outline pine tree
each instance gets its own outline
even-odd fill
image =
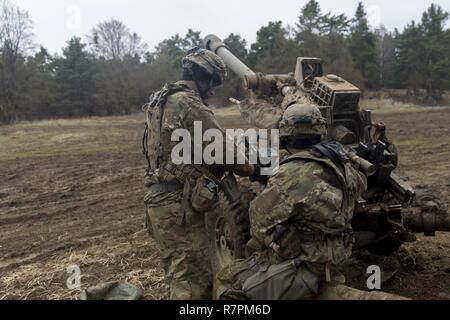
[[[330,37],[334,35],[344,35],[349,31],[351,22],[345,14],[335,15],[331,15],[331,12],[322,17],[322,25],[321,30],[323,35]]]
[[[91,116],[95,114],[95,110],[93,101],[94,89],[94,82],[95,66],[93,57],[86,51],[86,44],[82,43],[81,38],[75,37],[67,41],[67,47],[63,49],[63,56],[56,59],[54,63],[55,73],[55,79],[57,83],[57,101],[55,104],[55,113],[60,116],[76,117],[77,116]]]
[[[322,29],[323,18],[321,14],[321,9],[318,2],[314,0],[310,0],[301,10],[301,13],[298,19],[297,27],[299,31],[298,35],[303,34],[317,34],[321,33]]]
[[[252,52],[260,56],[269,55],[273,56],[273,55],[277,54],[278,49],[282,47],[286,40],[285,35],[286,37],[287,31],[283,28],[281,20],[274,22],[269,22],[267,26],[264,26],[259,29],[257,33],[257,39],[255,44],[252,44],[251,49]]]
[[[426,93],[424,102],[429,103],[435,103],[440,100],[442,91],[449,88],[450,84],[450,42],[449,31],[444,29],[449,13],[445,12],[439,6],[432,4],[422,16],[421,23],[418,24],[414,21],[406,27],[402,33],[397,35],[397,58],[396,70],[399,78],[404,86],[408,88],[409,94],[416,97],[420,96],[423,89]]]
[[[23,67],[23,75],[27,80],[22,82],[22,94],[21,111],[20,113],[21,119],[26,119],[30,120],[35,119],[42,119],[50,117],[55,117],[55,115],[50,107],[55,101],[55,83],[53,75],[52,62],[53,58],[43,46],[35,54],[27,59],[26,63]]]
[[[380,68],[379,76],[379,80],[382,87],[387,87],[394,88],[399,86],[398,78],[395,71],[395,68],[397,61],[395,32],[393,33],[389,32],[384,26],[380,26],[379,28],[375,30],[377,48],[378,64]]]
[[[317,57],[323,60],[326,73],[334,73],[346,78],[359,86],[362,82],[360,73],[355,69],[353,61],[350,57],[349,48],[347,37],[351,22],[344,14],[335,15],[330,12],[324,15],[317,1],[311,0],[302,8],[299,16],[295,38],[299,46],[297,55]]]
[[[398,33],[396,37],[397,49],[398,55],[396,67],[396,73],[403,87],[407,87],[410,95],[418,95],[422,80],[421,80],[423,72],[423,62],[422,58],[424,54],[425,50],[422,39],[423,37],[420,26],[419,26],[413,21],[406,26],[402,33]]]
[[[365,84],[370,88],[380,88],[379,77],[379,64],[378,66],[376,39],[375,35],[370,31],[367,18],[367,14],[361,1],[359,3],[351,29],[350,42],[350,50],[357,69],[361,72],[365,79]]]
[[[423,15],[421,24],[422,38],[424,46],[424,55],[422,58],[424,86],[428,97],[433,102],[440,100],[443,89],[448,88],[450,77],[450,40],[448,36],[448,30],[446,33],[444,28],[449,16],[449,12],[444,12],[440,6],[432,4]]]
[[[320,40],[323,27],[323,18],[322,14],[321,9],[317,1],[311,0],[301,9],[298,19],[298,23],[296,25],[297,29],[295,32],[295,39],[297,43],[302,49],[302,54],[308,56],[314,56],[316,53],[321,51]]]

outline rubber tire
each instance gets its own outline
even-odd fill
[[[242,199],[233,204],[228,201],[222,191],[219,195],[219,201],[216,209],[205,216],[205,222],[208,235],[212,272],[215,275],[227,265],[222,257],[224,251],[219,249],[221,241],[218,237],[218,229],[220,229],[220,225],[227,224],[229,235],[227,243],[229,247],[227,246],[232,256],[232,259],[240,259],[245,257],[245,248],[247,243],[250,239],[250,222],[248,210],[249,206],[247,202]]]
[[[377,243],[367,246],[367,250],[371,253],[377,255],[385,256],[389,256],[394,253],[398,251],[403,244],[401,241],[393,238],[388,237]]]

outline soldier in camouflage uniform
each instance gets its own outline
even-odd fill
[[[183,80],[176,83],[167,85],[159,92],[152,95],[147,110],[147,129],[144,139],[144,150],[149,162],[149,168],[145,177],[147,192],[145,199],[147,207],[147,222],[152,233],[162,251],[162,261],[170,291],[170,299],[210,299],[212,292],[212,277],[208,255],[208,245],[203,215],[212,210],[217,202],[217,185],[226,171],[233,172],[241,176],[248,176],[254,173],[254,168],[250,164],[242,165],[195,165],[187,164],[175,165],[171,159],[172,150],[179,143],[171,141],[172,133],[177,129],[187,129],[194,138],[194,121],[202,122],[203,132],[209,129],[218,129],[224,132],[214,117],[213,112],[205,105],[204,100],[210,96],[213,88],[222,84],[226,76],[226,67],[222,59],[210,52],[196,48],[183,61]]]
[[[339,272],[339,266],[349,258],[352,252],[353,241],[351,223],[355,202],[367,188],[367,179],[351,162],[346,152],[341,145],[335,142],[320,142],[326,134],[326,123],[317,107],[306,104],[290,106],[285,112],[279,125],[282,144],[291,155],[282,161],[278,172],[271,177],[265,190],[251,204],[250,213],[252,238],[248,245],[250,259],[238,261],[220,272],[217,277],[216,297],[223,299],[260,299],[264,300],[279,299],[304,299],[311,298],[318,293],[321,283],[345,281]]]

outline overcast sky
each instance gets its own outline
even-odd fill
[[[232,32],[240,34],[250,42],[255,41],[257,29],[271,21],[282,20],[284,24],[295,24],[301,7],[305,4],[307,0],[194,0],[187,1],[179,0],[161,0],[157,1],[129,0],[14,0],[20,7],[29,11],[34,23],[37,42],[44,45],[52,52],[59,52],[69,38],[75,35],[84,37],[97,22],[113,18],[121,20],[133,31],[139,34],[151,49],[161,41],[177,33],[184,35],[188,28],[202,31],[203,36],[213,32],[222,38]],[[442,6],[446,11],[450,11],[450,0],[362,0],[369,14],[369,19],[372,24],[384,24],[390,31],[397,27],[401,29],[412,20],[419,20],[423,11],[433,2]],[[323,12],[344,13],[349,17],[353,17],[359,0],[318,0]]]

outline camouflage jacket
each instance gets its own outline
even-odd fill
[[[350,256],[352,249],[351,224],[355,203],[367,188],[367,178],[349,163],[341,163],[337,164],[327,158],[314,155],[308,151],[303,151],[283,161],[278,172],[271,178],[265,191],[252,202],[250,211],[252,238],[258,245],[262,253],[274,264],[289,259],[297,259],[319,265],[329,264],[338,265],[342,263]]]
[[[281,120],[286,109],[291,105],[295,103],[302,104],[306,104],[311,103],[309,99],[304,93],[299,90],[296,90],[285,97],[279,96],[266,97],[265,99],[259,98],[254,94],[250,92],[250,97],[241,103],[239,109],[240,112],[245,121],[255,127],[263,129],[274,129],[279,127],[279,123]]]
[[[184,183],[187,178],[192,176],[206,174],[212,178],[220,179],[223,175],[225,171],[233,172],[241,176],[247,176],[252,174],[254,166],[248,165],[206,165],[204,164],[196,166],[188,164],[175,165],[172,161],[171,156],[174,147],[179,144],[179,141],[172,141],[172,133],[178,129],[184,129],[188,130],[191,136],[192,144],[192,160],[193,158],[195,149],[193,145],[194,139],[194,122],[198,121],[202,123],[202,134],[209,129],[219,129],[224,135],[224,131],[215,118],[213,113],[203,102],[199,95],[194,91],[190,89],[184,81],[180,81],[174,84],[165,86],[163,90],[153,95],[153,100],[161,96],[166,92],[166,95],[159,104],[151,100],[147,112],[148,140],[148,154],[150,165],[149,172],[146,176],[146,185],[149,186],[165,182],[172,183]],[[204,149],[210,142],[203,142]]]

